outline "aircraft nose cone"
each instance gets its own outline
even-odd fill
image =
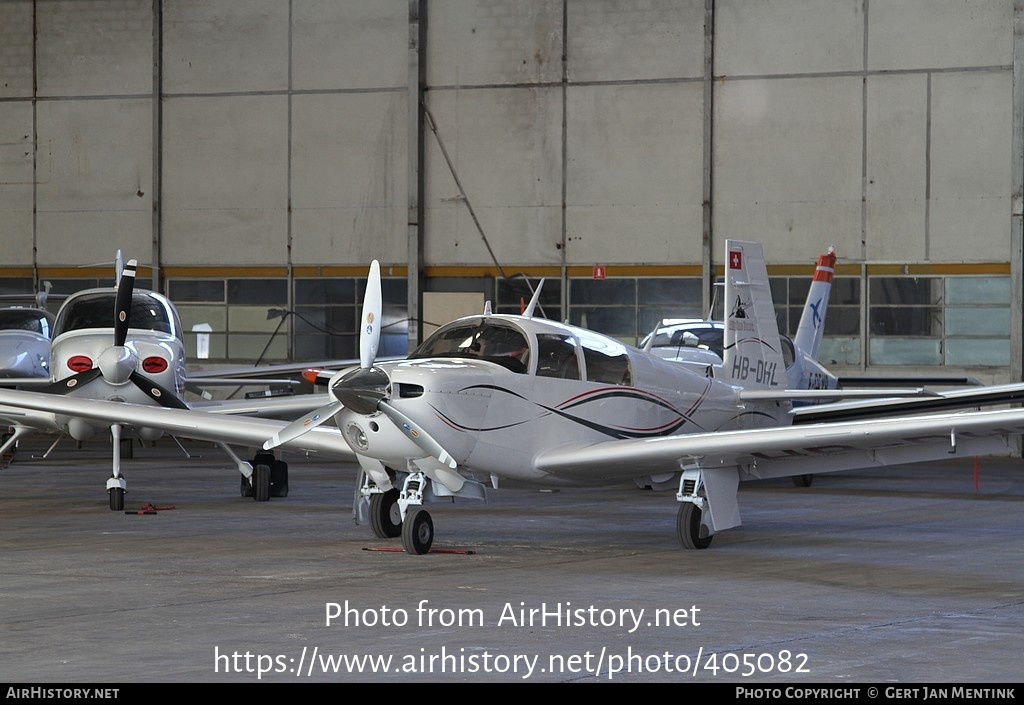
[[[105,381],[111,384],[124,384],[129,380],[130,376],[135,370],[137,361],[135,353],[130,349],[124,346],[113,346],[103,351],[97,360],[97,364]]]
[[[368,369],[360,368],[348,373],[331,388],[331,392],[346,408],[358,414],[367,415],[376,413],[378,402],[387,397],[390,380],[387,374],[381,369],[373,367]]]

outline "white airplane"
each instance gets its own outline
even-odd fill
[[[434,525],[425,505],[438,500],[482,497],[503,479],[553,486],[620,484],[644,475],[655,489],[672,489],[678,505],[676,532],[685,548],[708,548],[714,534],[739,525],[738,485],[742,481],[1012,451],[1014,437],[1024,431],[1024,410],[975,411],[792,426],[794,401],[836,396],[835,390],[788,390],[761,245],[729,240],[726,291],[734,305],[725,323],[724,365],[709,377],[588,330],[534,318],[536,296],[522,316],[484,314],[460,319],[440,328],[405,361],[374,364],[380,321],[379,266],[372,264],[363,313],[360,368],[335,375],[330,386],[331,403],[290,425],[270,420],[211,416],[202,412],[45,396],[29,392],[0,390],[0,404],[28,410],[48,410],[114,423],[132,422],[180,436],[251,444],[262,432],[267,449],[281,447],[356,458],[362,470],[358,506],[379,538],[399,536],[407,553],[428,553],[434,540]],[[337,430],[322,425],[333,418]]]
[[[0,384],[9,384],[16,383],[21,379],[45,380],[50,378],[50,356],[51,334],[54,322],[54,315],[41,308],[14,306],[0,309]]]
[[[182,327],[176,310],[169,300],[155,292],[135,289],[136,260],[121,264],[118,252],[119,279],[116,287],[84,290],[67,297],[55,317],[43,311],[29,321],[48,326],[47,335],[39,335],[36,350],[40,356],[45,341],[47,364],[45,376],[7,376],[1,383],[84,400],[103,400],[189,409],[183,398],[187,384],[253,384],[286,383],[290,380],[198,378],[186,376],[185,350]],[[37,431],[62,433],[82,441],[109,430],[113,439],[113,471],[107,485],[111,510],[122,510],[127,483],[120,470],[122,430],[130,426],[141,439],[154,440],[164,435],[161,429],[132,423],[131,418],[115,423],[97,422],[80,415],[53,413],[27,414],[21,410],[0,407],[0,420],[11,426],[0,448],[0,455],[12,452],[21,437]],[[220,444],[233,460],[241,475],[241,492],[260,501],[287,494],[287,465],[269,453],[259,453],[250,461],[242,461],[226,444]],[[292,417],[313,407],[315,397],[253,402],[217,402],[210,411],[256,415],[276,413]],[[269,491],[254,490],[254,467],[260,475],[269,475]],[[9,309],[0,312],[0,321],[5,314],[31,309]],[[255,482],[256,488],[263,488],[266,483]]]
[[[838,378],[818,362],[818,352],[823,338],[825,317],[835,269],[836,256],[833,247],[818,258],[795,338],[780,335],[788,389],[836,389],[840,386]],[[642,349],[664,359],[694,367],[697,372],[705,372],[708,367],[721,368],[723,363],[725,323],[719,320],[699,319],[665,319],[639,343]],[[890,394],[897,394],[896,390],[890,390]]]

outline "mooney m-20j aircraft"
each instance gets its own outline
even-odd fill
[[[459,319],[440,328],[404,362],[374,363],[380,320],[379,266],[372,264],[363,311],[360,368],[336,373],[329,386],[331,403],[289,425],[267,419],[220,418],[194,411],[56,398],[56,412],[112,422],[129,420],[181,436],[249,444],[262,432],[267,448],[295,448],[357,458],[361,468],[360,509],[368,510],[371,527],[379,538],[399,536],[407,553],[429,552],[435,531],[426,504],[455,497],[480,498],[504,478],[556,486],[612,484],[644,477],[653,488],[675,490],[678,537],[687,548],[707,548],[715,533],[740,525],[737,496],[739,481],[1010,451],[1013,436],[1024,432],[1024,411],[1018,409],[925,415],[792,426],[792,402],[837,396],[834,390],[788,390],[761,245],[727,240],[726,294],[731,304],[726,323],[723,366],[708,377],[591,331],[533,317],[536,296],[521,316],[488,314]],[[0,404],[27,409],[50,408],[51,399],[28,392],[0,390]],[[321,425],[333,418],[338,429]]]

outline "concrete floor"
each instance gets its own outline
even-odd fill
[[[350,520],[355,469],[291,455],[290,495],[259,504],[239,496],[237,475],[220,452],[204,443],[186,446],[203,457],[185,458],[169,440],[137,451],[124,465],[129,484],[126,509],[156,505],[155,516],[110,512],[103,486],[109,471],[109,446],[96,441],[77,451],[69,442],[42,460],[45,441],[32,441],[0,475],[3,530],[0,540],[0,682],[17,683],[583,681],[692,681],[753,684],[1013,683],[1020,680],[1024,635],[1024,478],[1020,460],[981,459],[977,489],[972,461],[817,476],[811,488],[795,489],[788,480],[742,484],[739,497],[744,526],[718,535],[707,551],[683,551],[676,540],[674,496],[625,486],[571,491],[499,490],[486,502],[432,507],[438,552],[413,557]],[[529,609],[560,613],[561,623],[551,614],[529,620]],[[342,657],[391,660],[381,661],[339,664]]]

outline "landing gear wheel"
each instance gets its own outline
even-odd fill
[[[241,497],[246,498],[251,498],[253,494],[252,486],[250,478],[243,475],[241,478],[240,493]]]
[[[283,498],[288,496],[288,465],[285,461],[275,460],[271,466],[271,475],[270,484],[271,482],[270,496]]]
[[[124,500],[125,490],[121,488],[113,488],[108,490],[109,498],[110,511],[124,511]]]
[[[702,527],[702,510],[690,502],[682,502],[677,515],[677,534],[684,547],[688,549],[705,549],[711,544],[713,535],[707,534],[707,530]],[[705,535],[702,536],[702,528]]]
[[[253,467],[252,482],[252,495],[254,500],[258,502],[264,502],[269,500],[270,496],[271,472],[271,466],[264,464],[260,464]]]
[[[371,495],[370,502],[370,522],[374,535],[379,538],[394,538],[402,535],[402,524],[401,513],[398,503],[399,491],[394,488],[384,493],[376,493]]]
[[[804,474],[800,475],[792,476],[792,481],[795,487],[808,487],[812,484],[814,476],[813,474]]]
[[[407,511],[406,518],[402,525],[402,545],[406,553],[420,555],[428,553],[433,542],[433,525],[429,512],[421,507],[414,507]]]

